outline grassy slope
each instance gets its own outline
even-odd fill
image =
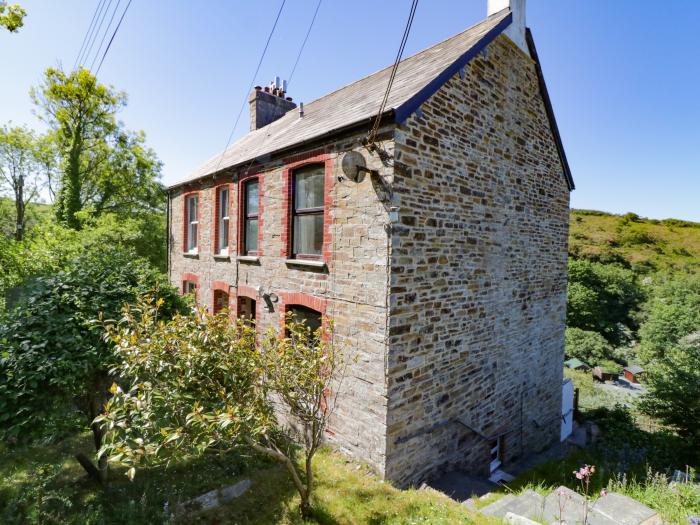
[[[88,480],[72,456],[77,451],[91,452],[89,435],[79,435],[57,444],[10,448],[0,444],[0,523],[125,524],[136,525],[162,522],[163,504],[169,500],[171,505],[247,478],[253,482],[251,488],[245,495],[226,506],[197,517],[179,520],[184,523],[251,524],[300,524],[297,496],[286,472],[281,466],[254,458],[242,459],[236,456],[214,457],[173,466],[167,470],[139,471],[133,483],[128,482],[123,471],[112,471],[112,484],[106,493]],[[318,491],[313,502],[317,522],[324,524],[463,524],[486,525],[496,522],[470,513],[458,503],[435,491],[398,490],[378,478],[366,467],[328,450],[322,450],[317,456],[314,467]]]
[[[676,219],[654,220],[640,218],[633,214],[627,214],[622,216],[587,210],[571,210],[570,253],[577,256],[606,259],[612,257],[621,257],[634,266],[642,270],[682,271],[695,273],[700,272],[700,224]]]
[[[0,197],[0,234],[10,236],[14,234],[14,221],[15,219],[14,200],[6,197]],[[31,228],[33,224],[46,220],[50,217],[52,210],[52,206],[48,204],[36,203],[32,203],[28,205],[27,214],[27,227]]]

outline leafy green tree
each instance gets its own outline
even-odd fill
[[[0,1],[0,27],[3,27],[10,32],[17,32],[19,28],[24,25],[24,17],[26,16],[26,12],[19,4],[8,5],[7,1]]]
[[[630,270],[615,265],[598,263],[585,260],[570,260],[568,267],[569,277],[567,307],[567,326],[597,332],[614,344],[618,344],[627,339],[626,331],[637,329],[636,315],[644,296],[635,274]]]
[[[691,440],[696,451],[700,446],[700,332],[685,337],[676,345],[667,348],[663,355],[647,368],[646,379],[648,389],[639,406],[644,412],[675,428],[681,436]]]
[[[605,360],[610,360],[613,356],[613,351],[609,342],[597,332],[582,330],[578,328],[567,328],[565,334],[565,353],[568,358],[576,357],[584,361],[590,365],[596,365]]]
[[[665,281],[655,288],[644,308],[645,319],[640,328],[640,356],[643,362],[648,363],[663,356],[667,349],[678,344],[683,337],[700,330],[700,277],[686,277],[676,276],[675,278]]]
[[[66,73],[58,68],[48,68],[42,85],[31,90],[31,96],[40,111],[40,116],[50,127],[60,162],[60,179],[55,201],[56,217],[59,222],[73,229],[81,229],[85,214],[97,216],[108,211],[125,217],[144,212],[164,211],[165,197],[159,180],[162,164],[153,151],[146,146],[144,132],[134,133],[125,129],[115,116],[126,104],[126,94],[100,83],[90,71],[82,68]]]
[[[129,467],[127,473],[132,479],[138,466],[165,463],[174,458],[200,454],[209,449],[251,448],[280,462],[286,467],[301,498],[301,511],[304,516],[311,515],[310,500],[313,489],[312,459],[321,441],[327,422],[333,411],[344,368],[341,354],[321,331],[314,332],[290,319],[287,328],[288,336],[284,338],[273,332],[261,337],[263,348],[256,348],[256,328],[245,322],[232,323],[226,312],[214,316],[201,309],[165,322],[160,319],[159,302],[146,298],[135,308],[127,308],[121,324],[107,330],[115,344],[120,363],[116,368],[118,376],[131,379],[131,385],[123,390],[115,385],[104,415],[97,420],[110,429],[102,453],[112,461]],[[279,400],[298,431],[304,454],[304,468],[297,467],[295,450],[276,417],[271,400],[272,396]]]
[[[59,408],[75,405],[83,414],[92,429],[96,450],[102,445],[103,428],[92,422],[101,412],[113,380],[109,375],[109,369],[117,363],[111,343],[104,339],[102,325],[93,323],[97,317],[118,318],[125,303],[134,302],[141,293],[155,289],[163,304],[161,313],[171,315],[183,305],[177,291],[168,284],[165,277],[129,250],[99,247],[82,253],[69,262],[62,270],[34,279],[28,284],[22,301],[0,319],[0,429],[5,436],[23,436],[42,428],[45,423],[66,413]],[[92,474],[100,478],[104,476],[106,465],[104,459]]]
[[[25,127],[10,127],[6,125],[0,128],[0,192],[6,193],[13,199],[15,211],[14,218],[14,238],[19,241],[23,239],[28,217],[27,210],[30,203],[35,202],[39,199],[40,192],[45,183],[37,161],[38,141],[33,132]]]

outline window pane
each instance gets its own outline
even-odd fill
[[[258,180],[254,181],[251,181],[246,184],[246,209],[245,211],[247,215],[257,215],[258,213],[259,198],[258,189]]]
[[[310,214],[295,216],[293,223],[293,253],[296,255],[300,254],[313,255],[321,255],[323,244],[323,214]]]
[[[221,218],[229,216],[229,210],[228,189],[222,188],[219,193],[219,209]]]
[[[218,236],[219,242],[218,251],[220,252],[227,249],[229,242],[228,238],[229,234],[228,225],[228,221],[223,219],[219,220],[219,238]]]
[[[245,248],[246,252],[253,252],[258,250],[258,219],[246,219],[245,238]]]
[[[298,305],[291,305],[288,310],[291,314],[292,321],[298,323],[302,323],[311,330],[314,331],[318,330],[321,326],[321,313],[306,307]]]
[[[187,243],[187,247],[188,251],[192,250],[197,248],[198,226],[196,223],[190,223],[189,225]]]
[[[188,222],[192,222],[197,220],[197,196],[192,196],[188,198],[188,219],[187,217]]]
[[[313,166],[313,167],[300,170],[294,173],[295,181],[295,209],[323,207],[324,181],[324,166]]]

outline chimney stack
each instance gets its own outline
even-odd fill
[[[529,50],[527,44],[525,35],[526,21],[526,0],[488,0],[487,15],[490,16],[501,11],[506,8],[510,8],[512,15],[512,23],[505,29],[504,34],[508,37],[529,56]]]
[[[287,81],[280,82],[280,77],[275,77],[277,78],[264,88],[260,86],[256,86],[252,92],[249,99],[250,111],[250,131],[261,128],[277,120],[296,107],[291,97],[285,97],[286,93]]]

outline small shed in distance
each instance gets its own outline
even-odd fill
[[[625,367],[623,371],[624,377],[628,382],[633,383],[639,383],[639,380],[643,375],[645,371],[641,366],[637,365],[632,365]]]
[[[590,370],[590,366],[586,363],[582,361],[577,358],[571,358],[571,359],[564,361],[564,366],[570,369],[582,371],[586,371]]]
[[[602,368],[604,367],[597,366],[593,368],[592,374],[594,379],[601,382],[612,381],[617,381],[619,378],[619,373],[609,370]]]

